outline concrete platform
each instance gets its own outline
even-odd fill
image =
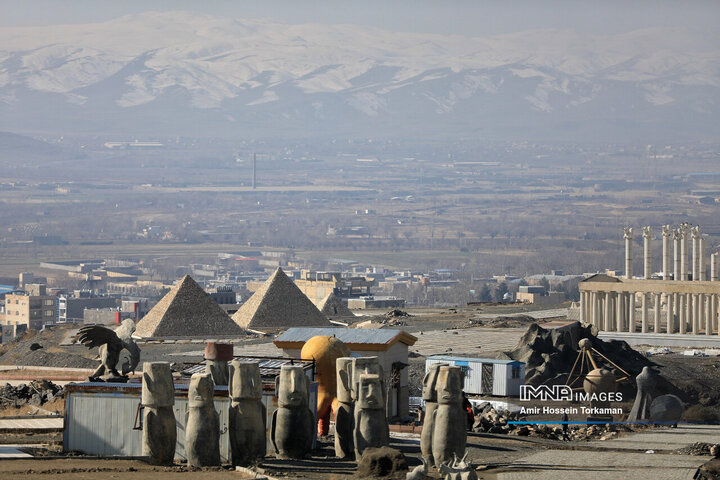
[[[64,426],[64,421],[63,417],[55,417],[49,418],[16,418],[10,419],[0,418],[0,430],[4,431],[13,430],[21,430],[25,431],[30,430],[62,430]]]
[[[615,480],[619,479],[648,480],[691,480],[698,467],[710,459],[710,457],[601,451],[551,450],[537,453],[514,462],[511,468],[519,470],[497,474],[497,479],[502,480],[557,480],[563,478],[583,480]]]
[[[600,332],[597,336],[603,340],[609,340],[611,339],[622,340],[633,346],[641,345],[654,346],[681,347],[696,348],[700,347],[715,348],[720,348],[720,336],[700,334],[697,335],[687,334],[645,333],[613,332]]]
[[[24,445],[0,445],[0,459],[10,459],[27,458],[31,458],[32,455],[22,452],[18,448]]]
[[[520,480],[524,479],[545,480],[554,480],[565,477],[576,479],[608,479],[631,478],[635,480],[669,480],[692,479],[697,468],[712,457],[706,456],[697,456],[670,454],[668,452],[699,442],[716,443],[720,432],[720,426],[692,425],[684,425],[677,428],[664,428],[629,434],[619,438],[605,441],[598,440],[580,444],[595,450],[551,450],[534,454],[516,461],[509,467],[511,471],[498,474],[498,480]],[[645,453],[648,449],[663,453]]]
[[[716,444],[720,436],[720,426],[712,425],[681,425],[676,428],[665,428],[630,434],[608,441],[595,440],[587,443],[587,445],[600,449],[643,451],[651,449],[657,451],[661,450],[666,451],[678,449],[697,442]]]

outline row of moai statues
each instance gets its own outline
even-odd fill
[[[337,402],[335,429],[335,451],[337,457],[348,459],[354,458],[359,460],[364,450],[370,447],[380,447],[389,445],[389,429],[385,407],[385,388],[382,368],[377,357],[341,357],[336,361],[337,385]]]
[[[421,453],[428,463],[438,468],[444,465],[450,465],[458,458],[464,458],[467,438],[467,413],[463,407],[463,396],[464,376],[460,367],[438,363],[430,366],[423,380],[422,397],[426,405],[425,418],[421,434]]]
[[[256,462],[266,456],[266,409],[262,402],[262,385],[259,364],[234,360],[229,365],[227,377],[230,400],[229,415],[229,436],[232,464],[246,466]],[[281,373],[276,379],[276,391],[278,399],[278,408],[273,414],[271,430],[272,440],[277,458],[303,458],[309,455],[315,438],[314,416],[309,407],[309,380],[302,366],[298,365],[281,366]],[[174,410],[174,385],[169,364],[165,362],[146,362],[143,366],[142,404],[144,408],[142,454],[153,464],[165,465],[174,463],[177,430]],[[219,443],[220,433],[218,412],[214,408],[214,385],[212,372],[194,374],[191,378],[188,393],[188,410],[185,429],[185,451],[188,465],[197,467],[216,466],[221,464]]]

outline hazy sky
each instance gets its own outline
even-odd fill
[[[483,36],[539,28],[568,28],[595,33],[617,33],[650,26],[682,26],[711,31],[716,29],[720,14],[720,1],[712,0],[512,0],[354,0],[314,0],[205,0],[0,0],[0,26],[24,26],[98,22],[124,15],[149,11],[181,10],[194,11],[236,18],[269,18],[285,23],[349,23],[375,26],[392,30]]]

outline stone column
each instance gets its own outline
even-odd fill
[[[635,314],[635,292],[630,292],[628,296],[628,301],[629,305],[628,312],[629,316],[628,321],[628,332],[634,333],[636,329]]]
[[[583,323],[587,323],[586,311],[585,308],[587,303],[586,300],[586,292],[581,290],[580,295],[580,322]]]
[[[597,292],[593,291],[591,294],[591,323],[600,331],[599,324],[599,297]]]
[[[651,279],[652,269],[652,257],[651,248],[652,234],[650,226],[642,227],[642,234],[644,242],[644,279]]]
[[[660,329],[661,301],[660,303],[661,298],[660,294],[653,294],[654,298],[654,333],[660,333]]]
[[[666,324],[666,329],[667,333],[674,333],[675,329],[674,324],[675,324],[674,317],[674,294],[666,294],[666,309],[667,313]]]
[[[699,329],[699,317],[698,298],[698,294],[691,294],[691,307],[692,329],[692,333],[696,335]]]
[[[612,304],[612,292],[606,292],[605,295],[604,321],[604,331],[612,331],[612,317],[613,313]]]
[[[699,241],[701,234],[698,226],[696,226],[691,229],[692,245],[692,281],[699,281]]]
[[[712,295],[702,295],[703,299],[703,305],[705,313],[705,325],[706,335],[711,335],[713,328],[713,318],[711,312],[711,305]]]
[[[699,239],[698,265],[698,270],[699,274],[698,279],[700,281],[706,281],[706,273],[705,250],[705,239],[702,234]]]
[[[622,327],[623,323],[622,318],[623,318],[624,302],[623,303],[624,297],[624,293],[615,293],[615,300],[616,305],[615,332],[622,332]]]
[[[713,252],[710,256],[710,281],[718,281],[718,254]]]
[[[679,230],[680,231],[681,239],[680,244],[681,248],[680,250],[681,254],[680,265],[680,279],[684,281],[688,281],[688,262],[687,258],[688,254],[688,241],[689,227],[687,223],[682,223]]]
[[[648,333],[648,310],[647,293],[643,292],[641,299],[641,333]]]
[[[662,237],[663,259],[663,280],[670,280],[670,239],[672,234],[672,230],[670,225],[662,225]]]
[[[673,232],[673,255],[674,253],[673,278],[675,280],[680,280],[680,261],[681,257],[680,250],[680,246],[682,237],[680,229],[675,229]]]
[[[174,401],[174,385],[169,362],[144,362],[141,397],[141,402],[144,408],[143,417],[142,455],[148,458],[149,463],[157,465],[172,465],[174,461],[175,450],[177,439],[177,428],[173,409]]]
[[[632,242],[634,237],[633,234],[633,228],[631,227],[624,228],[625,250],[625,278],[631,279],[633,275],[633,266],[632,249],[633,245]]]
[[[679,323],[679,334],[686,334],[686,326],[687,324],[685,303],[686,299],[686,294],[678,294],[677,304]]]
[[[713,330],[717,329],[720,334],[720,330],[718,327],[718,297],[715,293],[710,296],[711,311],[712,325]]]

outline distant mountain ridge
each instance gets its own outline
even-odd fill
[[[169,134],[273,136],[372,136],[584,140],[717,140],[720,94],[720,52],[718,39],[683,29],[656,28],[600,37],[571,31],[541,30],[482,38],[393,32],[352,25],[283,25],[261,20],[236,20],[185,12],[136,14],[97,24],[0,29],[0,129],[11,131],[62,131]]]

